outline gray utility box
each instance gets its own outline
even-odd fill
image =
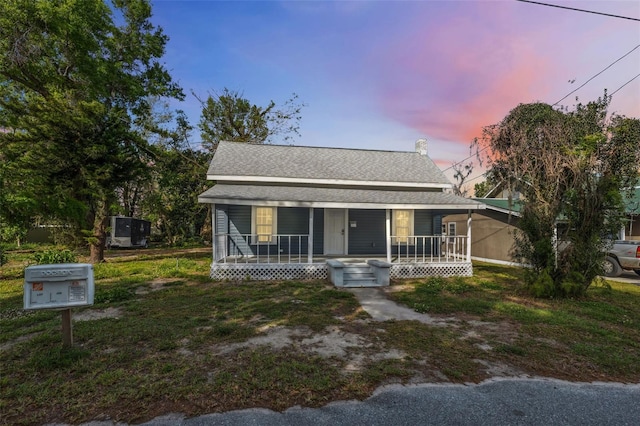
[[[51,264],[30,266],[25,269],[24,296],[24,309],[60,309],[93,305],[95,290],[94,286],[93,265],[89,264]]]

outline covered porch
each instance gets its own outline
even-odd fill
[[[392,278],[408,278],[435,275],[471,275],[471,211],[485,208],[484,204],[448,192],[452,184],[427,154],[427,140],[420,139],[415,142],[415,152],[322,147],[284,146],[220,141],[207,173],[207,179],[216,183],[198,197],[199,202],[211,205],[213,217],[213,259],[210,276],[217,279],[323,279],[329,277],[331,268],[349,269],[349,275],[377,273],[384,268]],[[459,235],[456,229],[443,226],[442,217],[453,212],[467,214],[469,225],[465,234]],[[364,272],[352,270],[352,263],[361,264]],[[339,259],[358,260],[344,262]]]
[[[214,205],[213,214],[214,229],[232,231],[216,233],[213,238],[213,262],[211,266],[211,277],[215,279],[251,280],[298,279],[332,279],[332,265],[365,266],[375,270],[376,265],[389,265],[386,272],[391,279],[401,279],[431,276],[471,276],[472,272],[470,243],[471,237],[471,215],[468,209],[468,224],[465,235],[447,235],[440,223],[440,214],[432,210],[423,209],[418,212],[411,211],[405,228],[398,223],[399,212],[407,212],[404,209],[383,209],[371,210],[324,208],[298,208],[295,215],[299,219],[305,210],[305,234],[240,233],[236,226],[229,226],[228,209],[225,216]],[[281,220],[286,216],[290,226],[292,221],[288,211],[278,210],[278,228],[282,229],[288,226]],[[429,231],[429,235],[412,235],[409,230]]]

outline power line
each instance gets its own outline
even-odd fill
[[[584,83],[580,86],[553,104],[552,106],[555,106],[572,94],[579,90],[591,81],[597,77],[610,68],[618,62],[639,48],[640,48],[640,43],[626,53],[624,55],[617,59],[602,70],[590,78]],[[488,147],[484,147],[473,154],[459,161],[454,163],[448,168],[443,170],[443,173],[451,169],[457,165],[462,163],[470,159],[484,151],[488,149]],[[613,92],[609,95],[611,96],[638,77],[640,76],[640,74],[638,74]]]
[[[640,77],[640,74],[638,74],[630,80],[625,83],[609,95],[612,96],[617,92],[628,84],[630,83],[637,78]]]
[[[558,5],[551,4],[534,1],[528,0],[515,0],[518,1],[528,3],[558,8],[589,13],[600,15],[617,18],[625,19],[629,20],[640,21],[640,18],[635,18],[618,15],[610,14],[606,13],[587,10]]]
[[[486,146],[479,150],[475,153],[459,161],[455,162],[450,166],[442,171],[445,172],[453,168],[457,165],[462,163],[474,157],[476,157],[481,153],[488,149],[490,147]],[[554,106],[579,89],[585,85],[594,78],[603,72],[615,63],[613,63],[590,79],[577,89],[567,95],[554,104],[552,105]],[[609,95],[612,96],[640,76],[640,74],[638,74],[619,87]],[[618,61],[639,47],[640,47],[640,44],[633,49],[625,55],[617,60]],[[486,173],[482,174],[471,179],[472,180],[478,179],[486,174]]]
[[[579,90],[595,78],[624,58],[640,47],[640,43],[632,49],[621,57],[616,60],[605,68],[590,78],[584,83],[580,86],[553,104],[555,106],[572,94]],[[517,0],[520,1],[522,0]]]
[[[465,184],[473,181],[483,177],[486,177],[487,171],[485,171],[485,172],[479,175],[469,179],[464,182]]]
[[[590,78],[584,83],[580,86],[553,104],[552,106],[555,106],[572,94],[576,92],[605,71],[640,47],[640,43],[624,55]],[[488,147],[484,147],[473,154],[457,162],[455,162],[449,167],[443,170],[443,173],[453,168],[457,165],[462,163],[474,157],[488,149]],[[638,74],[618,88],[613,92],[609,95],[612,96],[624,87],[640,76],[640,74]]]
[[[637,45],[628,52],[610,64],[605,68],[590,78],[580,86],[553,104],[552,106],[555,106],[572,94],[579,90],[595,78],[624,58],[640,47],[640,44]],[[475,153],[457,162],[455,162],[449,167],[443,170],[443,173],[455,167],[456,165],[461,164],[488,149],[488,147],[484,147]],[[515,0],[518,1],[539,4],[549,6],[582,11],[599,14],[607,15],[605,14],[597,12],[593,12],[577,9],[548,4],[527,0]],[[637,75],[610,94],[612,96],[628,84],[640,76],[640,74]],[[640,19],[621,17],[627,19],[631,19],[640,21]],[[482,176],[482,175],[473,178],[476,179]],[[608,15],[609,16],[617,16],[615,15]]]
[[[448,168],[442,171],[445,172],[451,169],[457,165],[460,164],[469,159],[476,156],[482,152],[488,149],[488,147],[484,147],[475,153],[469,156],[464,159],[454,163]],[[609,95],[612,96],[624,87],[633,81],[640,76],[640,74],[638,74],[625,83]],[[486,176],[487,171],[464,182],[465,184],[478,179],[485,176]],[[633,49],[635,50],[640,45]],[[567,95],[568,96],[571,94]]]
[[[475,153],[457,162],[454,162],[451,166],[446,169],[443,170],[443,172],[445,172],[451,169],[456,166],[456,165],[461,164],[465,161],[474,157],[476,157],[482,152],[488,149],[488,146],[486,146],[479,150]]]

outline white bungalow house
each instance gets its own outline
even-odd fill
[[[211,204],[213,228],[213,260],[210,277],[217,279],[286,279],[329,278],[337,285],[385,285],[392,278],[407,278],[434,275],[471,275],[471,211],[485,208],[485,204],[444,192],[453,186],[428,156],[426,140],[417,140],[415,152],[407,152],[220,142],[209,167],[207,178],[216,184],[199,196],[199,202]],[[466,213],[469,220],[465,235],[443,235],[442,216],[450,213]]]

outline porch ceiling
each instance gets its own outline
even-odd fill
[[[442,192],[414,191],[403,191],[325,187],[285,186],[217,184],[200,195],[198,199],[199,203],[251,205],[265,205],[295,207],[334,208],[409,209],[468,210],[486,209],[486,205],[473,200]]]

